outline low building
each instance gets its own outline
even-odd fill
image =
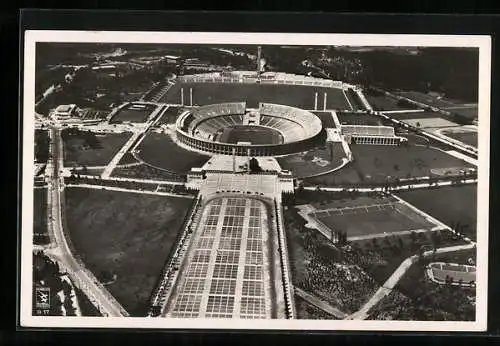
[[[76,104],[70,104],[68,105],[60,105],[53,110],[52,114],[52,118],[56,120],[65,120],[76,116],[77,112],[77,108]]]

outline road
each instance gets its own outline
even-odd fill
[[[397,269],[393,273],[391,276],[359,310],[346,318],[348,320],[356,320],[360,319],[363,320],[367,318],[371,309],[386,296],[390,293],[404,275],[414,263],[418,260],[419,256],[416,254],[405,259]],[[431,250],[423,252],[423,257],[428,257],[433,255],[470,249],[475,247],[475,243],[470,243],[470,244],[454,246],[436,249],[436,251]]]
[[[336,308],[332,306],[328,303],[320,299],[315,296],[310,294],[295,286],[294,289],[294,293],[308,302],[313,305],[329,314],[338,318],[343,319],[347,317],[347,314]]]
[[[66,240],[63,229],[61,194],[65,186],[61,183],[63,178],[59,173],[62,166],[62,144],[60,136],[60,130],[57,128],[51,128],[51,137],[52,169],[49,173],[48,186],[48,190],[51,195],[52,223],[52,227],[55,246],[46,250],[46,254],[50,257],[58,261],[85,294],[98,305],[100,310],[103,315],[116,317],[129,315],[96,278],[75,259]]]

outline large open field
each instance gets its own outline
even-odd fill
[[[46,162],[49,156],[49,146],[50,140],[49,136],[48,131],[44,130],[35,130],[35,134],[34,138],[35,144],[35,158],[36,162],[42,163]]]
[[[224,129],[218,140],[220,142],[236,144],[239,142],[249,142],[255,145],[266,144],[279,144],[283,143],[283,136],[277,131],[273,129],[261,126],[239,125],[234,126],[225,128]]]
[[[333,184],[348,185],[362,182],[367,183],[381,183],[399,178],[404,178],[428,176],[437,176],[437,174],[446,174],[447,170],[450,172],[455,172],[459,169],[472,167],[472,165],[436,149],[432,147],[420,146],[395,146],[357,145],[355,144],[350,146],[353,154],[354,160],[342,169],[333,173],[314,178],[308,179],[308,182],[316,184],[332,185]]]
[[[48,236],[47,219],[47,188],[34,188],[33,223],[33,242],[36,244],[46,244],[50,241]]]
[[[376,96],[365,93],[365,97],[374,110],[381,111],[403,110],[408,109],[415,109],[419,107],[412,105],[407,104],[403,104],[396,98],[391,97],[384,95],[378,95]]]
[[[456,131],[450,130],[452,131],[444,131],[441,133],[449,137],[457,140],[469,145],[473,146],[477,148],[478,144],[478,132],[476,131],[463,131],[465,132]]]
[[[149,116],[154,110],[158,106],[154,105],[145,105],[144,109],[139,109],[131,108],[131,106],[126,106],[128,107],[123,108],[116,113],[110,121],[110,123],[129,122],[135,123],[139,123],[146,122]]]
[[[76,253],[99,280],[103,281],[109,290],[132,316],[143,316],[147,311],[149,298],[174,245],[185,216],[192,202],[190,198],[170,197],[80,188],[69,188],[66,192],[66,228]]]
[[[353,113],[343,112],[337,112],[337,116],[341,125],[366,125],[375,126],[382,125],[382,119],[378,117],[373,115]]]
[[[336,168],[341,165],[346,155],[341,143],[335,142],[327,143],[327,145],[323,148],[317,148],[301,153],[293,154],[277,158],[278,162],[283,169],[292,171],[297,178],[306,177],[327,172]]]
[[[127,141],[131,135],[130,133],[119,133],[95,134],[88,132],[80,132],[77,134],[67,135],[63,135],[64,147],[64,158],[65,166],[81,165],[92,166],[100,166],[107,165],[113,157]]]
[[[147,163],[155,167],[179,174],[185,174],[193,167],[200,167],[208,160],[209,156],[196,153],[185,149],[179,146],[167,135],[149,132],[138,148],[139,151],[138,156]]]
[[[248,107],[258,107],[259,102],[265,102],[282,104],[310,110],[314,109],[315,92],[318,92],[318,108],[323,108],[324,96],[325,91],[327,94],[327,109],[334,109],[351,110],[346,98],[341,89],[329,88],[321,88],[309,86],[283,85],[220,83],[187,83],[185,84],[177,84],[172,87],[160,102],[173,103],[179,104],[180,100],[180,93],[181,85],[184,89],[184,104],[189,104],[189,88],[193,88],[193,104],[200,105],[228,102],[237,102],[246,101]]]
[[[466,186],[444,187],[432,189],[422,189],[411,191],[401,191],[397,195],[408,202],[432,216],[451,227],[457,227],[460,232],[465,234],[473,239],[476,239],[477,221],[477,185],[464,185]],[[487,232],[487,230],[477,230],[483,232]]]

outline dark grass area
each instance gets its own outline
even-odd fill
[[[239,142],[249,142],[255,145],[270,144],[283,144],[283,137],[278,131],[269,128],[256,126],[246,125],[235,125],[224,129],[218,141],[225,143],[237,144]]]
[[[337,112],[337,116],[339,121],[342,125],[367,125],[376,126],[383,125],[382,119],[376,116],[360,113]]]
[[[132,178],[139,179],[163,180],[168,181],[177,181],[181,182],[186,180],[183,176],[163,170],[152,167],[145,164],[141,164],[128,167],[118,167],[113,170],[112,175],[114,177]]]
[[[450,173],[458,168],[470,168],[474,166],[436,149],[424,146],[389,146],[367,145],[354,144],[350,146],[354,159],[355,160],[340,170],[327,175],[308,179],[308,183],[324,185],[346,185],[358,183],[382,183],[396,179],[427,176],[438,176],[432,173],[431,169],[450,169]]]
[[[336,128],[336,125],[333,119],[332,113],[330,112],[313,112],[313,114],[317,115],[320,119],[324,128]]]
[[[449,99],[439,98],[436,96],[415,91],[406,91],[402,92],[396,93],[409,99],[429,105],[443,108],[450,107],[459,106],[463,104],[463,102],[458,100],[453,100]]]
[[[36,162],[41,163],[45,163],[48,159],[49,155],[49,151],[50,139],[48,131],[45,130],[35,129],[35,134],[34,138],[35,146],[35,158]]]
[[[478,117],[478,107],[476,106],[474,107],[458,108],[448,109],[444,109],[452,113],[454,113],[460,115],[469,119],[477,119]]]
[[[441,133],[449,137],[460,141],[466,144],[473,146],[477,148],[478,146],[478,133],[474,131],[466,132],[442,131],[444,132]]]
[[[364,93],[365,97],[374,110],[379,111],[407,110],[410,109],[418,109],[417,105],[402,102],[396,98],[384,95],[371,95]]]
[[[66,192],[67,225],[73,247],[86,266],[102,281],[112,281],[105,286],[132,316],[144,316],[147,311],[149,299],[178,235],[185,216],[192,202],[191,198],[180,198],[80,188],[69,188]]]
[[[287,85],[251,84],[233,83],[186,83],[181,85],[184,87],[184,104],[189,104],[189,88],[193,88],[193,103],[199,105],[229,102],[237,102],[246,101],[248,107],[258,107],[258,102],[265,102],[281,104],[307,109],[314,109],[314,104],[315,92],[318,92],[318,107],[323,107],[324,93],[327,92],[327,109],[336,109],[349,110],[351,109],[341,89],[329,88],[321,88],[309,86]],[[161,101],[168,103],[179,103],[181,84],[175,84],[168,92]]]
[[[165,124],[173,124],[176,122],[178,114],[181,109],[182,108],[178,107],[170,106],[162,115],[161,117],[156,124],[158,126]]]
[[[50,242],[48,234],[47,215],[47,188],[34,188],[33,223],[33,243],[41,245],[46,244]]]
[[[430,215],[451,227],[456,228],[462,233],[476,240],[477,224],[477,185],[463,185],[465,186],[447,187],[442,187],[434,189],[422,189],[411,191],[402,191],[396,194],[408,202]],[[480,230],[485,232],[488,230]]]
[[[99,166],[107,165],[113,157],[127,141],[130,137],[132,133],[112,133],[95,135],[96,142],[91,145],[88,144],[85,139],[78,135],[63,137],[64,143],[64,163],[67,168],[74,165]]]
[[[298,319],[317,320],[334,320],[338,319],[334,317],[306,301],[296,294],[294,298],[295,304],[296,313]]]
[[[185,174],[193,167],[201,167],[209,158],[209,156],[187,150],[179,146],[167,135],[150,132],[146,136],[138,148],[139,150],[138,156],[147,163],[153,166],[179,174]]]
[[[326,146],[310,150],[306,152],[289,155],[275,158],[283,169],[292,171],[297,178],[306,177],[311,175],[324,173],[337,167],[342,164],[342,159],[346,157],[344,150],[341,143],[336,142],[326,143]]]
[[[110,121],[110,123],[129,122],[135,123],[139,123],[146,122],[149,115],[158,107],[155,105],[146,105],[145,109],[132,109],[130,105],[118,111],[113,117]]]

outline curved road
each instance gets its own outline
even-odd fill
[[[48,173],[52,175],[48,178],[48,189],[52,196],[52,212],[53,234],[55,243],[55,247],[47,250],[47,255],[56,259],[92,301],[94,301],[103,315],[116,317],[123,316],[128,316],[128,314],[122,306],[118,303],[98,280],[75,259],[66,240],[63,229],[62,219],[61,193],[64,188],[62,177],[59,173],[62,167],[62,144],[60,138],[60,129],[52,127],[50,130],[52,135],[51,147],[52,159],[52,170]]]

